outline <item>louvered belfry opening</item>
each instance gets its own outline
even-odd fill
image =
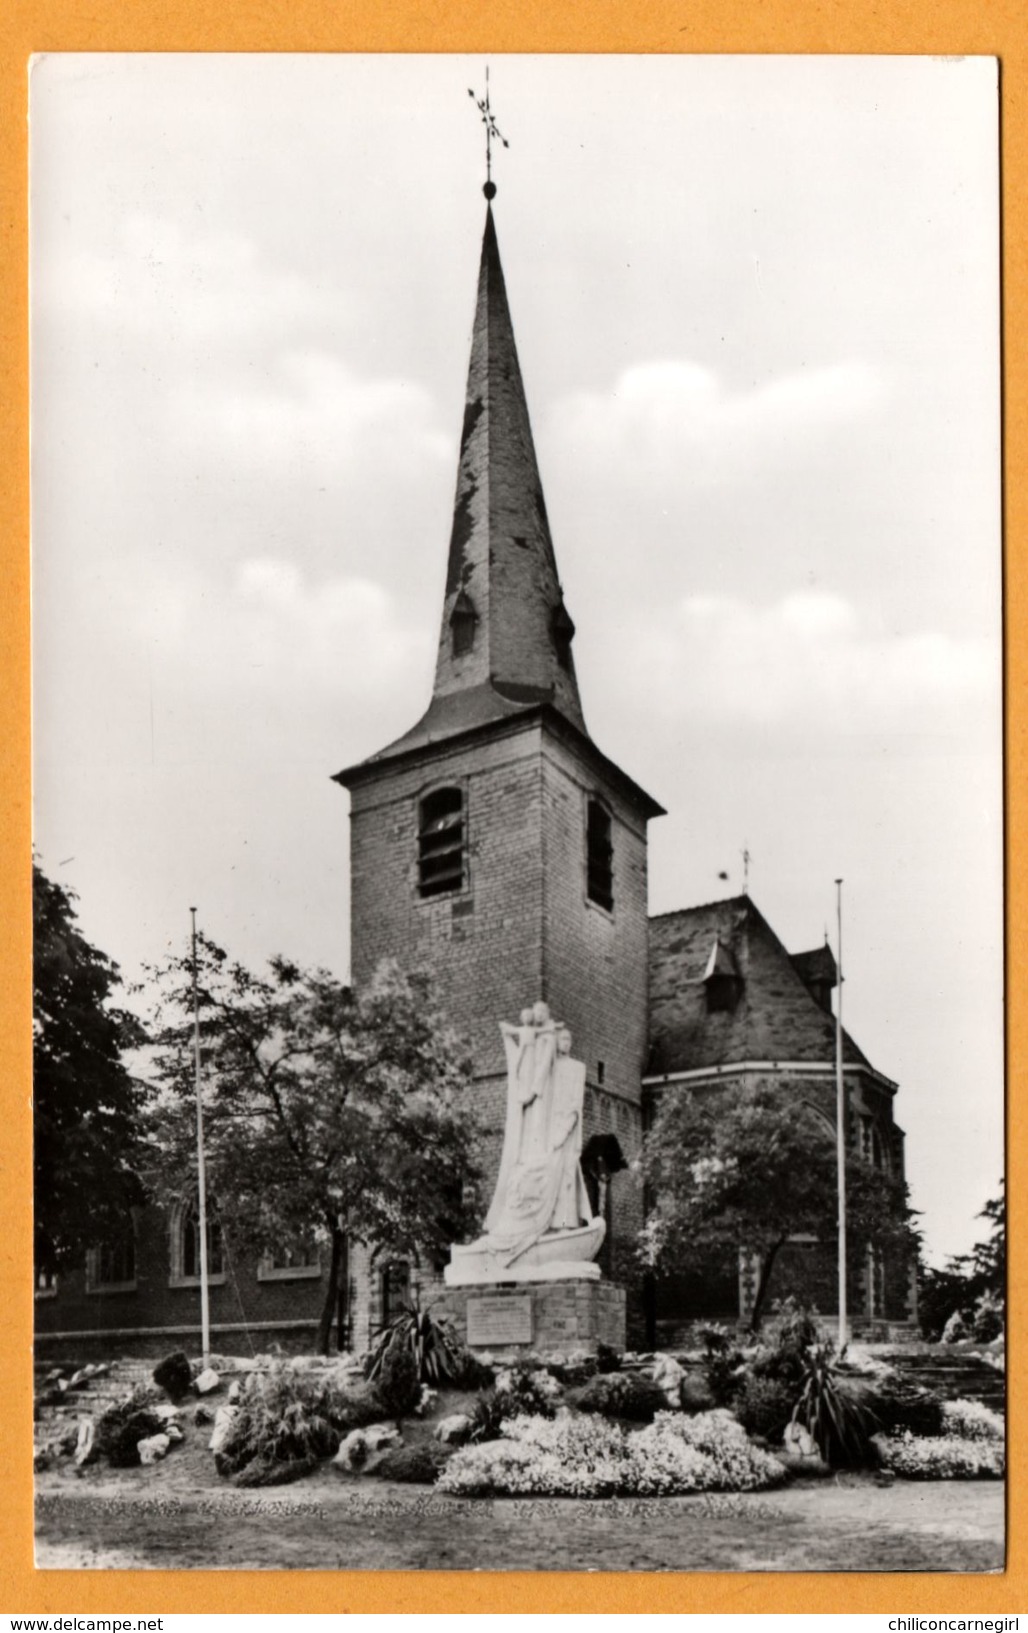
[[[419,832],[419,888],[421,896],[426,897],[460,890],[464,882],[464,802],[462,789],[455,787],[445,787],[428,794],[421,800]]]
[[[608,911],[613,910],[613,851],[611,814],[601,802],[595,799],[589,801],[587,811],[587,892],[589,899]]]

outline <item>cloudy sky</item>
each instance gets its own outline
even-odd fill
[[[754,899],[793,951],[834,935],[834,878],[845,877],[846,1022],[878,1068],[900,1082],[910,1179],[933,1257],[967,1250],[1002,1168],[1002,1091],[998,236],[995,65],[988,59],[498,57],[491,62],[493,106],[510,145],[496,160],[498,232],[589,726],[597,743],[669,809],[651,829],[651,908],[658,913],[740,889],[744,846]],[[345,974],[348,967],[347,798],[329,776],[408,728],[427,703],[441,600],[484,205],[482,132],[466,89],[483,87],[483,62],[455,57],[64,56],[37,59],[32,78],[33,494],[36,844],[44,867],[79,894],[82,928],[132,976],[186,938],[193,903],[206,930],[246,961],[281,951]]]

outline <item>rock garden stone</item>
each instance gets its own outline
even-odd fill
[[[214,1415],[214,1427],[209,1443],[209,1450],[214,1453],[220,1452],[237,1417],[238,1407],[225,1405],[218,1408]]]
[[[171,1444],[170,1436],[166,1433],[160,1433],[140,1440],[137,1445],[140,1464],[145,1466],[150,1465],[164,1458],[167,1454]]]
[[[74,1457],[75,1466],[82,1467],[91,1459],[94,1449],[94,1423],[92,1418],[83,1418],[79,1424]]]
[[[444,1444],[459,1445],[463,1444],[467,1439],[472,1427],[472,1419],[467,1413],[454,1413],[440,1420],[434,1431],[434,1438]]]
[[[654,1359],[652,1374],[653,1382],[661,1389],[670,1408],[678,1409],[681,1403],[681,1387],[685,1375],[681,1366],[672,1356],[665,1354],[657,1354]]]
[[[212,1368],[208,1367],[201,1371],[194,1381],[193,1386],[196,1393],[201,1396],[209,1395],[220,1387],[221,1381],[220,1374]]]

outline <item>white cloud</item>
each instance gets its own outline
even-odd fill
[[[44,245],[34,283],[34,298],[41,316],[49,310],[78,322],[115,330],[125,336],[141,336],[160,347],[214,344],[220,352],[248,336],[277,336],[302,328],[316,332],[347,315],[340,288],[326,289],[295,270],[276,267],[262,260],[253,241],[242,234],[135,213],[122,222],[116,241],[103,253],[82,244],[58,254],[59,246]]]
[[[297,479],[340,481],[340,471],[378,469],[395,480],[396,467],[455,459],[453,440],[438,429],[433,399],[424,388],[403,379],[363,378],[335,357],[312,349],[284,351],[261,378],[224,384],[190,381],[176,391],[171,409],[183,443],[191,446],[192,455],[218,460],[227,456],[235,464],[264,471],[286,467],[296,472]]]
[[[888,396],[883,374],[864,361],[855,360],[795,371],[737,391],[728,387],[714,371],[686,359],[677,359],[632,365],[621,374],[610,393],[582,392],[564,399],[554,411],[553,432],[564,454],[586,455],[595,466],[673,477],[680,474],[683,460],[688,461],[690,481],[701,482],[720,479],[724,472],[765,462],[803,458],[810,440],[828,438],[841,426],[866,417]]]
[[[720,595],[690,597],[625,636],[647,654],[645,669],[636,670],[638,689],[658,713],[685,721],[786,730],[790,734],[834,731],[848,737],[863,735],[945,737],[974,730],[994,733],[999,717],[999,653],[993,642],[929,632],[896,634],[871,628],[846,599],[826,591],[800,590],[762,607]]]

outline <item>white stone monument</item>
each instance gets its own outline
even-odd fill
[[[508,1070],[506,1123],[498,1177],[483,1236],[469,1245],[453,1247],[444,1280],[452,1287],[505,1282],[600,1278],[599,1267],[593,1262],[605,1236],[605,1221],[593,1216],[580,1166],[585,1078],[585,1063],[570,1058],[571,1032],[551,1019],[546,1003],[522,1011],[519,1026],[501,1023]]]

